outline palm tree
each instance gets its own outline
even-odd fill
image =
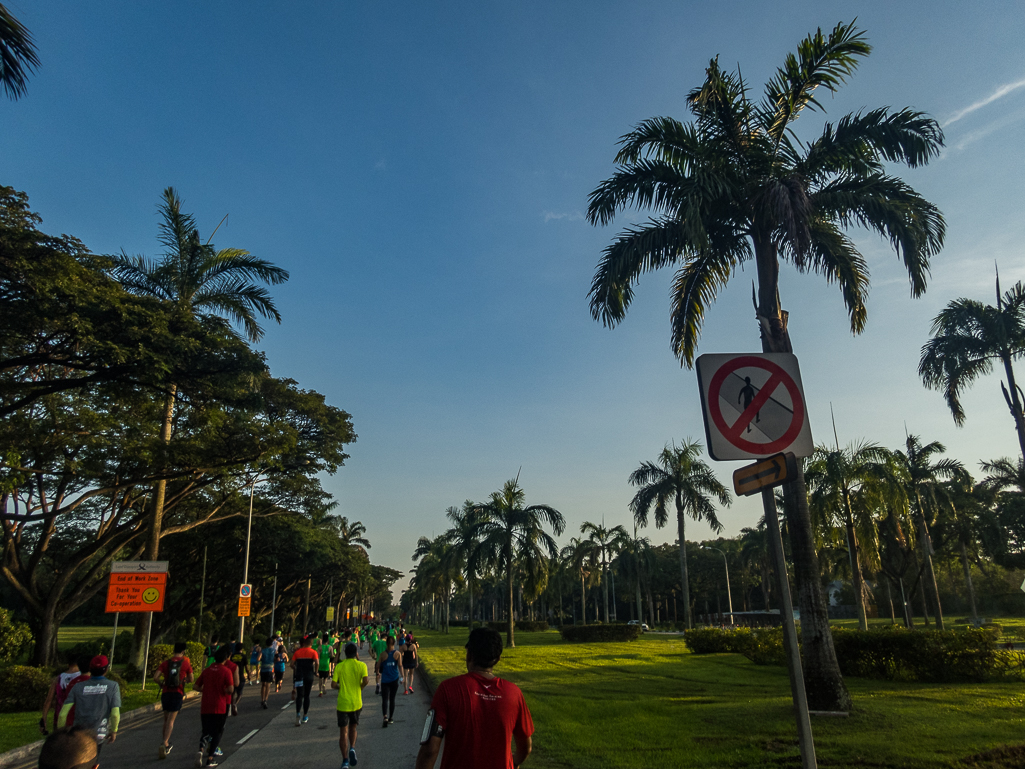
[[[332,528],[336,533],[341,543],[347,547],[358,546],[368,550],[371,546],[370,541],[365,538],[366,528],[360,521],[349,522],[346,516],[330,516],[328,520]]]
[[[653,507],[656,526],[662,529],[668,522],[670,503],[675,506],[678,529],[681,582],[686,628],[692,628],[685,536],[685,512],[697,521],[706,521],[717,534],[724,528],[716,516],[713,498],[725,507],[733,502],[728,491],[715,476],[710,467],[698,457],[703,447],[699,442],[687,440],[679,447],[666,445],[656,462],[645,462],[629,476],[629,483],[640,488],[629,505],[636,523],[641,526],[647,526],[649,512]]]
[[[10,12],[4,5],[0,4],[0,83],[10,100],[16,100],[26,93],[27,73],[35,70],[40,64],[31,33]]]
[[[471,629],[473,621],[473,600],[477,569],[472,557],[478,545],[477,531],[482,519],[480,511],[472,501],[466,499],[461,510],[453,506],[447,509],[446,514],[454,526],[445,533],[446,539],[453,549],[458,562],[464,570],[467,585],[469,600],[469,617]]]
[[[434,579],[430,580],[435,589],[435,593],[442,596],[444,607],[444,632],[448,634],[450,623],[450,602],[453,583],[457,580],[459,569],[459,560],[457,552],[445,535],[441,535],[431,540],[426,537],[419,537],[413,556],[414,563],[424,557],[427,565],[425,569],[432,571]]]
[[[831,518],[838,518],[844,530],[858,614],[860,630],[868,630],[865,601],[867,589],[863,575],[864,554],[862,542],[867,541],[870,545],[876,541],[874,507],[865,497],[871,496],[873,483],[889,474],[893,461],[891,451],[872,443],[860,443],[832,450],[824,446],[817,447],[806,469],[806,477],[814,505],[820,505],[830,513]]]
[[[932,329],[933,338],[923,346],[918,370],[926,387],[942,390],[955,422],[959,426],[963,425],[966,416],[959,400],[961,393],[979,377],[992,371],[994,360],[1002,363],[1008,386],[1001,383],[1001,388],[1014,420],[1022,456],[1025,457],[1025,420],[1021,393],[1014,376],[1012,361],[1025,355],[1025,289],[1020,281],[1001,296],[998,276],[996,287],[997,307],[961,297],[950,303],[934,319]]]
[[[592,544],[601,568],[600,579],[603,588],[604,610],[604,621],[606,625],[610,622],[608,585],[608,566],[610,562],[629,540],[629,535],[622,526],[606,527],[604,522],[600,525],[585,521],[580,528],[581,533],[587,535],[588,539]]]
[[[594,552],[593,543],[573,536],[568,544],[560,552],[560,557],[567,569],[573,571],[580,578],[581,594],[581,625],[586,625],[586,583],[593,573],[590,567],[590,562]]]
[[[606,225],[628,206],[652,211],[656,218],[627,229],[604,251],[591,284],[590,307],[593,317],[611,328],[623,320],[633,297],[633,285],[643,273],[673,264],[679,267],[672,287],[671,336],[674,351],[684,365],[693,365],[705,312],[745,261],[754,260],[757,277],[756,314],[764,352],[793,352],[778,286],[781,257],[800,272],[814,271],[839,286],[854,334],[863,331],[867,318],[868,265],[844,230],[855,223],[882,234],[893,246],[907,269],[914,297],[925,292],[930,257],[941,249],[946,228],[941,213],[901,179],[885,174],[884,162],[901,162],[913,167],[927,163],[943,146],[939,123],[918,111],[881,108],[845,116],[835,125],[827,123],[820,137],[804,144],[794,137],[792,125],[806,107],[823,109],[814,96],[818,87],[834,93],[871,50],[862,31],[841,22],[826,36],[820,30],[802,41],[767,84],[764,100],[754,104],[742,76],[722,70],[716,58],[709,63],[705,82],[686,97],[694,119],[689,125],[667,117],[647,119],[622,138],[616,160],[618,171],[591,193],[587,217],[592,224]],[[851,702],[836,661],[812,535],[803,475],[800,467],[786,509],[800,594],[806,683],[813,709],[847,710]]]
[[[645,573],[650,571],[652,563],[652,553],[649,538],[637,538],[636,524],[633,535],[624,544],[617,557],[617,561],[627,580],[634,582],[637,620],[643,623],[644,617],[644,611],[642,599],[642,583]],[[654,616],[651,623],[654,624]]]
[[[933,463],[934,456],[945,452],[945,446],[936,441],[923,445],[919,436],[907,435],[904,451],[894,451],[894,457],[904,474],[908,498],[913,504],[916,525],[919,535],[919,543],[924,559],[924,578],[934,602],[938,629],[944,629],[942,611],[932,558],[933,546],[929,531],[926,510],[927,503],[932,503],[932,508],[936,509],[936,491],[942,481],[951,479],[964,469],[959,461],[951,459],[939,459]]]
[[[130,257],[123,252],[113,257],[112,276],[131,294],[156,297],[177,306],[181,311],[190,315],[223,315],[242,326],[248,339],[254,342],[262,337],[263,332],[256,320],[257,315],[280,322],[280,316],[267,290],[253,281],[279,285],[290,277],[287,271],[238,248],[216,249],[208,242],[202,243],[193,217],[181,211],[182,202],[175,189],[168,187],[164,192],[160,211],[159,240],[166,249],[159,261],[152,261],[140,255]],[[159,480],[155,488],[146,554],[149,560],[157,559],[167,480]],[[173,383],[165,401],[161,438],[165,444],[170,442],[177,388]]]
[[[557,510],[544,504],[524,507],[525,492],[518,486],[518,478],[506,482],[501,490],[492,493],[489,502],[477,505],[475,509],[481,517],[477,530],[477,536],[480,542],[474,562],[490,562],[506,575],[506,595],[508,599],[507,647],[515,647],[514,630],[514,586],[515,558],[542,561],[549,557],[554,557],[558,551],[555,541],[543,528],[546,524],[559,536],[565,528],[564,516]]]
[[[942,527],[956,543],[959,551],[973,623],[978,624],[979,620],[975,592],[971,574],[970,559],[978,561],[979,533],[989,503],[993,497],[992,488],[984,483],[976,485],[970,473],[963,469],[956,472],[940,489],[942,500],[940,511],[942,518]]]

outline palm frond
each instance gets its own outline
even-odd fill
[[[732,247],[725,247],[724,238],[719,239],[718,247],[707,249],[688,261],[675,277],[671,290],[672,304],[671,308],[672,348],[682,364],[691,367],[696,357],[701,330],[706,312],[726,285],[740,263],[750,257],[750,245],[745,235],[735,236]]]
[[[33,37],[29,31],[4,5],[0,4],[0,83],[8,97],[13,101],[26,94],[28,73],[33,72],[40,66]]]

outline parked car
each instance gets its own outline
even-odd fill
[[[642,632],[646,632],[649,631],[649,627],[644,623],[638,620],[631,620],[626,624],[631,625],[640,625]]]

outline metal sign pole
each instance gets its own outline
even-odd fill
[[[118,627],[119,616],[120,612],[115,612],[115,621],[110,652],[110,664],[113,665],[114,663],[114,653],[116,645],[116,639]]]
[[[788,669],[797,719],[797,726],[802,764],[802,769],[817,769],[815,750],[801,663],[800,652],[793,615],[793,608],[774,494],[773,489],[765,489],[761,493],[765,518],[778,579],[781,604],[781,615]]]
[[[150,641],[152,628],[153,612],[149,612],[149,617],[144,657],[142,669],[142,684],[141,689],[145,691],[145,686],[147,677],[148,657],[150,646]]]

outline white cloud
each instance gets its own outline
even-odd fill
[[[944,128],[958,121],[976,111],[988,105],[1021,88],[1025,87],[1025,78],[1017,81],[999,86],[991,95],[960,110],[942,124]]]
[[[571,213],[546,211],[542,214],[546,223],[552,220],[557,220],[580,221],[584,219],[583,214],[577,211]]]

